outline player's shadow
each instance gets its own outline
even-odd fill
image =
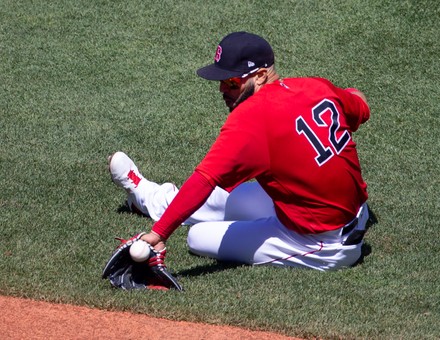
[[[125,204],[119,206],[116,211],[119,214],[132,214],[137,215],[141,217],[149,217],[138,210],[134,208],[132,209],[131,210],[126,201]]]
[[[371,254],[372,253],[372,249],[370,245],[368,243],[364,243],[361,248],[361,257],[350,267],[354,267],[363,264],[364,260],[364,258]]]
[[[193,268],[188,269],[179,271],[175,273],[177,276],[188,277],[192,277],[210,274],[227,270],[234,269],[240,267],[247,266],[246,264],[230,262],[222,262],[218,261],[211,264],[198,266]]]
[[[116,212],[119,214],[131,214],[132,212],[128,206],[127,204],[123,204],[125,205],[121,205],[117,208]]]

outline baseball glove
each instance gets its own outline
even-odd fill
[[[135,262],[131,257],[129,251],[132,244],[141,238],[145,233],[140,233],[127,240],[116,238],[122,242],[113,253],[104,268],[102,276],[103,280],[108,278],[113,287],[125,290],[138,289],[154,289],[167,290],[171,288],[180,291],[184,290],[177,280],[167,269],[164,263],[166,252],[166,248],[158,252],[150,245],[150,258],[144,262]]]

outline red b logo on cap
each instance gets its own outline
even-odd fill
[[[218,45],[215,55],[214,59],[216,61],[214,62],[219,62],[221,58],[222,51],[222,47],[219,45]]]

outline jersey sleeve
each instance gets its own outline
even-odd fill
[[[221,129],[218,137],[205,157],[195,169],[205,176],[212,185],[218,186],[230,192],[234,188],[241,183],[256,177],[269,168],[269,154],[263,116],[260,109],[253,106],[250,98],[232,112]]]
[[[343,103],[345,110],[348,123],[352,131],[356,131],[360,125],[366,122],[370,117],[370,109],[367,103],[360,97],[351,92],[356,89],[344,89],[342,93],[338,94],[343,98]]]
[[[340,100],[348,126],[353,133],[358,129],[360,125],[366,122],[370,117],[370,109],[367,103],[361,98],[359,96],[352,93],[353,91],[357,91],[357,89],[351,88],[347,89],[343,89],[335,86],[329,81],[325,79],[321,79],[321,81],[326,82],[332,89]]]

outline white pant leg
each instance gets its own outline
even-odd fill
[[[171,183],[165,183],[161,185],[147,180],[143,178],[135,189],[131,189],[128,193],[127,203],[130,207],[133,205],[144,214],[149,216],[156,221],[160,218],[178,191],[175,185]]]
[[[216,187],[203,206],[196,211],[184,224],[195,224],[201,222],[211,221],[236,220],[250,220],[275,215],[273,202],[257,182],[242,183],[230,193],[218,187]],[[161,217],[166,209],[177,194],[179,190],[171,183],[165,183],[160,185],[142,178],[137,188],[132,190],[128,197],[128,202],[130,206],[133,202],[140,211],[149,216],[156,221]]]
[[[276,216],[251,221],[223,222],[208,222],[196,224],[190,229],[187,240],[190,250],[197,255],[210,257],[223,261],[230,261],[254,265],[268,265],[310,268],[318,270],[334,270],[352,265],[360,258],[362,242],[356,245],[342,246],[342,228],[321,234],[299,234],[283,226]],[[367,219],[359,218],[359,224],[365,223]]]
[[[200,222],[211,221],[220,221],[224,220],[225,214],[225,208],[226,202],[230,194],[226,191],[218,187],[216,187],[207,200],[201,207],[186,220],[184,224],[188,224],[192,225]]]
[[[275,212],[274,205],[272,200],[257,182],[248,182],[240,185],[229,193],[217,186],[202,207],[197,210],[185,223],[190,225],[202,222],[232,220],[239,220],[241,221],[252,220],[264,217],[275,216]]]
[[[225,214],[224,221],[248,221],[271,216],[275,216],[275,211],[273,201],[260,185],[258,182],[247,182],[238,186],[232,191],[227,199],[225,207]]]
[[[128,196],[128,203],[130,207],[132,203],[144,214],[150,216],[153,220],[158,221],[179,191],[175,185],[171,183],[158,184],[144,179],[142,179],[136,189],[132,189]],[[184,224],[193,224],[204,221],[214,221],[223,220],[225,215],[225,206],[229,193],[218,187],[216,187],[203,206],[196,211]]]

